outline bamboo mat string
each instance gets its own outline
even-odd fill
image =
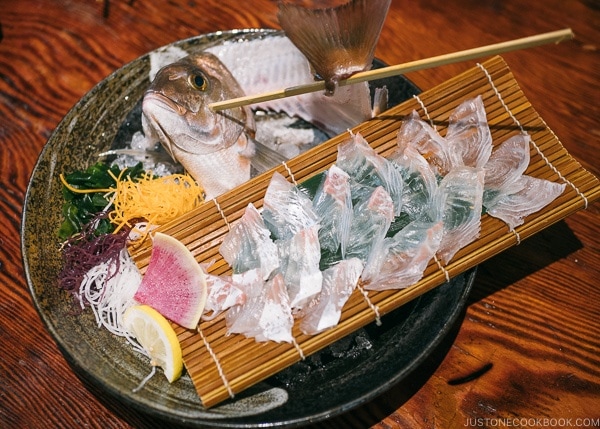
[[[427,108],[421,99],[418,95],[413,95],[413,97],[419,104],[420,105],[432,128],[435,130],[436,128],[435,124],[433,120],[430,116]]]
[[[305,355],[300,345],[296,340],[295,338],[292,338],[292,343],[299,354],[301,360],[305,360]]]
[[[282,161],[282,164],[288,173],[294,185],[297,186],[297,182],[292,171],[285,161]]]
[[[565,178],[546,156],[544,154],[535,142],[533,138],[530,138],[530,143],[546,164],[560,179],[571,187],[584,201],[584,208],[588,207],[588,201],[584,194],[572,182]],[[510,117],[519,128],[523,134],[527,135],[528,134],[520,122],[506,104],[500,92],[494,83],[491,76],[485,67],[481,64],[477,62],[477,66],[482,70],[486,77],[496,96],[504,109]],[[545,126],[548,125],[544,123]]]
[[[514,229],[511,230],[515,237],[516,241],[516,245],[520,245],[521,243],[521,238],[519,233]]]
[[[436,255],[434,255],[433,258],[435,262],[440,269],[443,273],[445,277],[447,282],[451,281],[450,280],[450,276],[449,273],[446,269],[442,264],[440,260],[438,259]]]
[[[231,227],[221,207],[216,198],[215,198],[211,201],[213,201],[220,215],[224,221],[227,227],[227,231],[231,231]]]
[[[229,394],[230,398],[234,398],[235,395],[231,387],[229,382],[226,377],[224,371],[216,354],[210,345],[208,341],[200,328],[198,326],[197,331],[203,341],[206,348],[209,354],[213,360],[217,368],[220,377],[223,383]]]
[[[375,314],[375,321],[377,326],[381,326],[382,322],[381,323],[381,318],[378,306],[375,305],[370,299],[368,295],[368,292],[364,289],[359,281],[357,285],[357,287],[363,296],[367,304]]]

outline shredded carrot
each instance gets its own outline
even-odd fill
[[[126,225],[133,227],[130,222],[137,219],[145,219],[152,225],[161,225],[191,210],[202,200],[202,189],[190,176],[177,174],[156,178],[147,173],[135,182],[128,177],[124,180],[118,180],[114,200],[114,208],[109,214],[109,218],[113,224],[117,225],[116,232]]]

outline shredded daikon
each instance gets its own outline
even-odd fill
[[[125,310],[130,306],[135,304],[134,295],[142,279],[142,275],[127,251],[123,249],[119,256],[118,271],[114,274],[114,260],[98,264],[89,270],[84,277],[79,290],[79,302],[82,308],[88,305],[92,310],[99,327],[103,327],[115,335],[126,338],[133,346],[136,351],[148,355],[137,342],[134,336],[124,328],[123,317]]]

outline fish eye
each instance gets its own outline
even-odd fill
[[[189,78],[189,82],[192,87],[196,89],[201,91],[205,91],[208,87],[208,82],[206,78],[201,74],[192,74]]]

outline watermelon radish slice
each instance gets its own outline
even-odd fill
[[[138,289],[134,296],[135,300],[141,304],[149,305],[168,319],[188,329],[196,329],[204,309],[207,295],[207,289],[205,276],[200,266],[186,246],[178,240],[166,234],[157,232],[153,238],[153,245],[149,264]]]

